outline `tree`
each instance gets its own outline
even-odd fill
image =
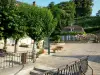
[[[17,44],[20,38],[24,37],[26,34],[27,27],[26,26],[26,17],[25,19],[24,15],[25,17],[24,12],[26,12],[21,10],[25,8],[20,8],[20,6],[16,6],[13,14],[13,23],[10,23],[10,25],[12,29],[12,36],[11,36],[15,41],[15,45],[14,52],[17,52]]]
[[[37,7],[34,7],[32,6],[29,11],[29,15],[30,15],[28,19],[27,23],[29,27],[27,31],[28,32],[28,36],[30,36],[34,41],[32,53],[33,53],[33,62],[35,62],[36,54],[37,44],[36,46],[37,42],[38,41],[43,38],[42,31],[43,30],[42,26],[43,26],[41,14],[42,16],[41,12],[40,14],[41,9]]]
[[[89,17],[85,17],[77,18],[77,23],[76,24],[81,26],[85,28],[88,28],[93,27],[91,28],[96,27],[100,27],[100,17],[96,16],[93,16]]]
[[[11,28],[9,25],[11,21],[12,23],[12,12],[14,8],[15,2],[15,0],[5,0],[7,1],[3,0],[0,0],[0,9],[1,13],[0,11],[1,19],[1,21],[0,30],[4,39],[4,49],[6,49],[7,38],[11,36],[11,34],[12,34],[10,30]]]
[[[1,13],[2,13],[0,9],[0,38],[2,38],[2,29],[3,29],[3,27],[1,27],[1,20],[2,20],[2,16]],[[0,8],[1,9],[1,8]]]
[[[76,12],[75,17],[78,18],[79,17],[86,16],[90,16],[92,12],[93,0],[72,0],[76,5],[76,10],[75,8]]]
[[[9,8],[13,6],[11,5],[14,5],[16,0],[5,0],[7,1],[3,0],[0,0],[0,4],[1,8],[9,7]]]
[[[44,36],[48,38],[48,54],[50,54],[50,44],[49,39],[50,41],[50,36],[54,31],[56,27],[57,23],[57,19],[53,18],[53,16],[50,10],[49,10],[45,8],[42,9],[43,15],[40,17],[43,17],[43,25],[44,23],[43,28],[43,32],[42,33],[46,35]]]
[[[2,34],[4,38],[4,50],[6,48],[7,38],[8,38],[12,37],[15,41],[15,47],[14,52],[18,51],[17,50],[17,44],[18,40],[24,36],[26,32],[25,29],[26,31],[26,25],[25,27],[26,23],[24,16],[24,12],[23,14],[24,11],[21,10],[24,8],[19,9],[21,8],[18,6],[17,7],[15,3],[17,3],[13,1],[15,0],[8,0],[6,4],[5,1],[3,1],[1,2],[2,8],[1,7],[2,13],[1,11],[2,18],[1,27],[4,28],[0,31],[2,31]]]
[[[72,24],[74,21],[75,8],[75,4],[73,2],[69,1],[70,2],[62,2],[58,4],[54,5],[54,3],[52,2],[48,5],[48,9],[50,9],[55,19],[56,17],[57,21],[57,25],[55,30],[51,35],[53,42],[56,38],[56,41],[60,39],[60,35],[63,28],[64,27]],[[54,40],[53,41],[53,39],[54,39]]]
[[[28,6],[25,5],[24,10],[27,10],[23,13],[25,14],[25,18],[28,20],[26,20],[27,24],[27,35],[33,39],[34,41],[32,53],[33,53],[33,63],[35,60],[36,54],[36,50],[37,46],[36,45],[38,41],[42,39],[46,36],[50,35],[52,31],[54,28],[53,27],[55,26],[52,25],[53,21],[53,17],[51,13],[48,9],[44,8],[37,7],[35,6],[30,6],[32,5]]]
[[[54,10],[51,10],[54,17],[55,18],[57,19],[57,25],[54,31],[51,35],[52,36],[50,36],[53,40],[55,37],[58,37],[56,36],[60,34],[63,27],[67,25],[66,24],[67,21],[65,17],[65,11],[63,11],[63,10],[56,7],[54,8],[52,9]],[[56,38],[56,40],[59,40],[59,37],[58,39]]]
[[[67,19],[66,25],[70,25],[73,24],[74,20],[75,9],[75,5],[74,2],[70,1],[68,2],[62,2],[58,4],[57,3],[57,7],[65,11],[66,15],[65,16],[66,21]]]
[[[48,6],[49,9],[54,8],[55,5],[54,2],[51,2]]]
[[[98,10],[98,13],[97,11],[96,16],[100,16],[100,10]]]

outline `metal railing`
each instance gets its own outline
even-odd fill
[[[91,66],[89,64],[88,66],[91,70],[91,75],[93,75],[93,70]]]
[[[63,67],[58,68],[57,70],[53,70],[45,72],[43,75],[85,75],[86,71],[87,73],[88,67],[88,56],[86,57],[84,57],[79,60],[72,63]]]
[[[33,62],[32,56],[32,52],[29,52],[25,53],[6,53],[2,55],[4,56],[0,56],[0,69],[8,68],[20,65],[30,62]]]

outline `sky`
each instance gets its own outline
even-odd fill
[[[16,0],[19,1],[31,4],[34,2],[32,1],[36,1],[36,5],[41,6],[47,6],[50,2],[54,2],[55,4],[65,1],[70,1],[68,0]],[[100,11],[100,0],[94,0],[93,2],[94,4],[92,8],[92,16],[95,16],[98,11],[99,9]]]

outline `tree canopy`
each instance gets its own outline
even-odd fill
[[[54,4],[54,2],[51,2],[48,6],[48,7],[51,11],[54,17],[57,18],[58,23],[57,26],[61,27],[61,28],[68,25],[71,25],[74,21],[75,7],[75,6],[74,2],[70,1],[68,2],[62,2],[58,4]]]
[[[76,10],[75,8],[76,12],[75,17],[78,18],[79,17],[86,16],[90,16],[92,12],[93,0],[72,0],[76,5]]]
[[[57,39],[58,38],[59,40],[59,36],[63,28],[64,27],[72,24],[74,21],[75,8],[75,4],[71,1],[67,2],[62,2],[58,4],[54,4],[54,2],[52,2],[46,7],[49,9],[50,9],[55,19],[56,17],[57,21],[57,25],[55,30],[52,34],[51,37],[55,37]]]
[[[100,10],[98,10],[98,13],[97,11],[96,16],[100,16]]]
[[[4,39],[4,50],[6,47],[6,40],[9,36],[10,38],[12,34],[12,29],[10,25],[12,22],[13,24],[13,18],[14,12],[13,14],[15,7],[15,0],[5,0],[7,1],[3,0],[0,0],[0,18],[1,22],[0,27],[0,31],[2,35],[2,36]]]
[[[67,24],[65,25],[69,25],[73,24],[74,20],[75,9],[75,5],[74,2],[70,1],[68,2],[62,2],[56,5],[57,7],[65,11],[65,17],[67,21]]]
[[[52,19],[54,19],[52,14],[51,11],[46,8],[42,8],[30,5],[24,4],[23,6],[21,5],[20,7],[25,7],[21,10],[24,11],[24,15],[26,15],[24,17],[26,18],[27,26],[26,24],[27,28],[27,35],[31,37],[33,39],[37,41],[41,40],[42,39],[46,36],[50,36],[50,35],[54,29],[56,24],[55,25],[56,21],[54,20]]]
[[[75,24],[80,25],[85,28],[94,27],[98,27],[99,26],[100,28],[100,17],[96,16],[92,16],[88,17],[85,17],[77,18],[77,23]]]

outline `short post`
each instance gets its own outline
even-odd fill
[[[26,64],[27,53],[22,53],[21,56],[21,60],[22,64]]]

